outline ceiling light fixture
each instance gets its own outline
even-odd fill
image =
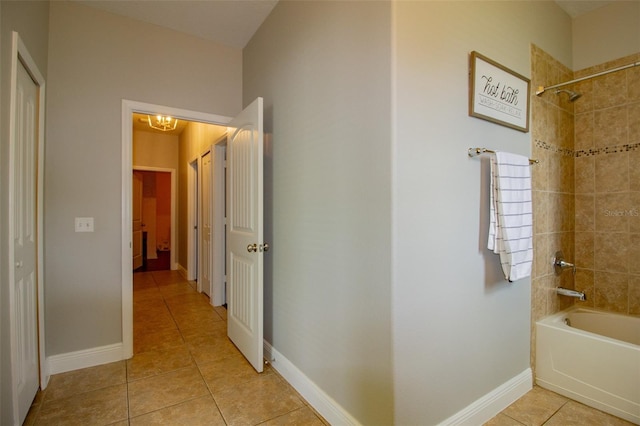
[[[148,114],[148,123],[151,128],[162,131],[168,131],[175,130],[177,125],[178,120],[168,116],[157,115],[154,120]]]

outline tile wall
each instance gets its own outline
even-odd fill
[[[534,95],[538,86],[548,86],[639,61],[640,53],[574,73],[538,47],[532,44],[531,107],[532,157],[541,161],[532,167],[534,212],[534,265],[532,273],[532,326],[531,363],[535,367],[535,322],[575,303],[610,311],[640,316],[640,66],[563,87],[583,94],[576,102],[569,102],[567,93],[556,95],[552,89],[539,96]],[[568,269],[560,276],[555,275],[551,260],[557,250],[562,250],[566,260],[577,265],[576,277]],[[556,295],[554,290],[557,285],[586,292],[586,302]]]
[[[534,95],[539,86],[548,86],[573,79],[573,72],[536,46],[532,44],[531,106],[532,157],[540,161],[532,166],[532,174],[534,217],[534,263],[532,273],[531,363],[535,366],[535,321],[568,307],[573,301],[567,298],[560,298],[555,293],[555,287],[574,288],[574,277],[570,271],[565,271],[560,277],[555,275],[551,260],[556,251],[562,251],[566,260],[572,263],[574,256],[575,202],[574,167],[574,103],[568,102],[568,96],[557,96],[551,90],[539,96]]]
[[[587,293],[587,302],[580,302],[589,306],[614,312],[640,316],[640,67],[635,67],[576,83],[575,89],[584,95],[575,104],[575,258],[578,269],[576,288]],[[575,79],[639,61],[639,53],[610,62],[575,72]]]

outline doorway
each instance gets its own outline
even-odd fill
[[[134,249],[139,243],[140,247],[139,254],[135,249],[133,255],[133,270],[137,272],[175,269],[175,264],[176,222],[175,169],[169,169],[135,166],[133,170],[133,210],[134,215],[133,228]],[[134,217],[139,209],[139,218]],[[141,186],[139,190],[135,190],[137,186]]]
[[[122,179],[122,203],[123,207],[122,226],[122,295],[123,358],[130,358],[133,354],[133,296],[132,251],[132,220],[131,216],[132,194],[133,144],[133,127],[124,123],[131,123],[131,118],[134,113],[154,115],[160,113],[182,120],[198,122],[224,126],[230,121],[229,117],[138,102],[123,99],[122,110],[122,168],[123,172]],[[172,245],[179,249],[178,236]],[[180,268],[180,262],[176,259],[176,268]]]

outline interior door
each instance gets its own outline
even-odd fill
[[[227,225],[228,254],[227,261],[228,287],[227,291],[228,313],[228,336],[258,372],[263,371],[263,261],[265,244],[263,240],[263,99],[258,98],[229,123],[227,150]]]
[[[143,174],[138,171],[133,171],[132,202],[132,232],[133,270],[135,270],[143,265],[142,245],[143,241],[142,234],[142,203],[143,181]]]
[[[10,161],[13,166],[10,178],[12,193],[10,197],[12,213],[12,221],[11,240],[14,266],[12,299],[10,303],[12,323],[12,369],[14,390],[17,394],[18,411],[17,416],[22,424],[39,387],[37,262],[37,228],[36,224],[38,109],[39,89],[23,65],[19,62],[17,69],[14,130],[15,136],[11,149]]]
[[[199,251],[201,255],[200,263],[201,271],[199,275],[202,282],[202,292],[211,298],[211,221],[212,185],[211,187],[212,175],[211,152],[207,152],[201,159],[202,168],[201,179],[201,238],[201,246]]]

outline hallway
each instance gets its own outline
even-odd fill
[[[226,336],[226,308],[212,308],[206,297],[195,290],[195,283],[185,281],[175,270],[134,273],[134,355],[132,359],[54,375],[45,391],[38,394],[24,425],[146,425],[150,424],[227,425],[326,425],[290,385],[268,366],[258,375]]]

